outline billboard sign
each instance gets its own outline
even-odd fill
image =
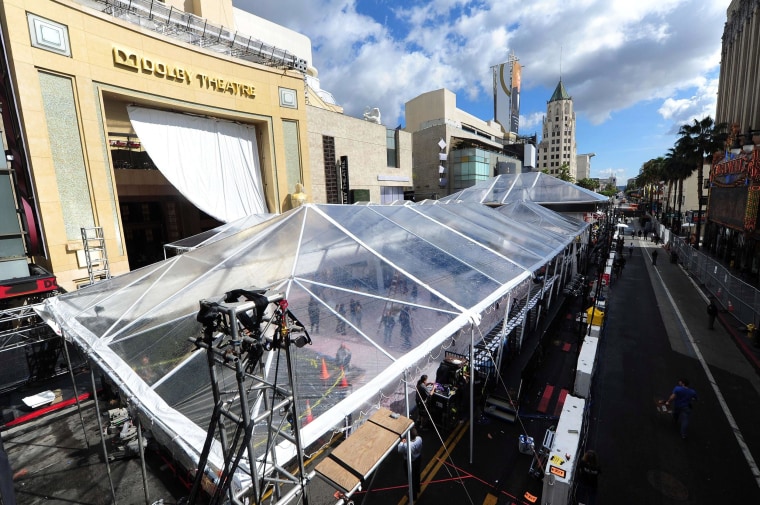
[[[519,102],[520,98],[521,76],[521,66],[517,60],[512,61],[511,78],[511,90],[510,113],[510,126],[508,130],[512,133],[517,134],[519,129],[519,118],[520,106]]]

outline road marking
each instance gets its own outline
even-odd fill
[[[469,421],[458,425],[451,433],[443,445],[438,450],[421,472],[421,484],[419,494],[421,496],[427,486],[431,476],[437,475],[438,472],[443,463],[442,461],[448,457],[447,453],[447,447],[451,447],[455,446],[467,431],[469,425]],[[406,505],[408,501],[408,493],[399,500],[398,505]]]
[[[757,483],[760,488],[760,471],[728,406],[720,390],[692,335],[689,330],[687,325],[659,271],[655,269],[658,278],[689,341],[699,362],[705,373],[733,432],[739,446]]]

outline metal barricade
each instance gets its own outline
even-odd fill
[[[757,328],[760,324],[760,291],[754,287],[731,274],[729,269],[717,260],[708,256],[693,248],[682,237],[672,237],[670,244],[670,250],[678,255],[678,259],[685,269],[714,296],[719,303],[744,325],[754,324]]]

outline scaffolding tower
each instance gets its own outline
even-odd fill
[[[252,289],[240,289],[227,292],[221,301],[201,300],[197,319],[203,326],[203,333],[193,340],[197,347],[206,351],[211,380],[214,409],[188,503],[195,504],[202,488],[211,494],[209,504],[228,502],[237,505],[248,503],[261,503],[264,496],[274,496],[272,503],[285,503],[298,496],[303,496],[303,503],[308,504],[306,490],[308,478],[305,474],[291,352],[291,345],[302,347],[311,341],[305,329],[287,308],[287,302],[282,294]],[[267,352],[277,353],[277,363],[284,352],[287,371],[287,384],[278,384],[277,373],[273,380],[267,380],[262,359]],[[216,435],[223,455],[222,469],[210,468],[209,456]],[[295,461],[279,461],[277,454],[278,445],[286,441],[294,448]],[[266,424],[267,447],[257,453],[253,443],[255,430]],[[234,372],[237,388],[225,390],[220,376],[223,368]],[[236,489],[231,484],[240,477],[252,484]]]

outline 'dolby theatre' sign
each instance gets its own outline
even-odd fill
[[[189,85],[196,83],[200,88],[241,97],[254,99],[256,95],[256,89],[253,85],[225,79],[221,77],[198,72],[194,72],[187,68],[175,65],[171,65],[161,61],[143,56],[133,51],[113,46],[113,61],[115,66],[131,69],[158,78]]]

